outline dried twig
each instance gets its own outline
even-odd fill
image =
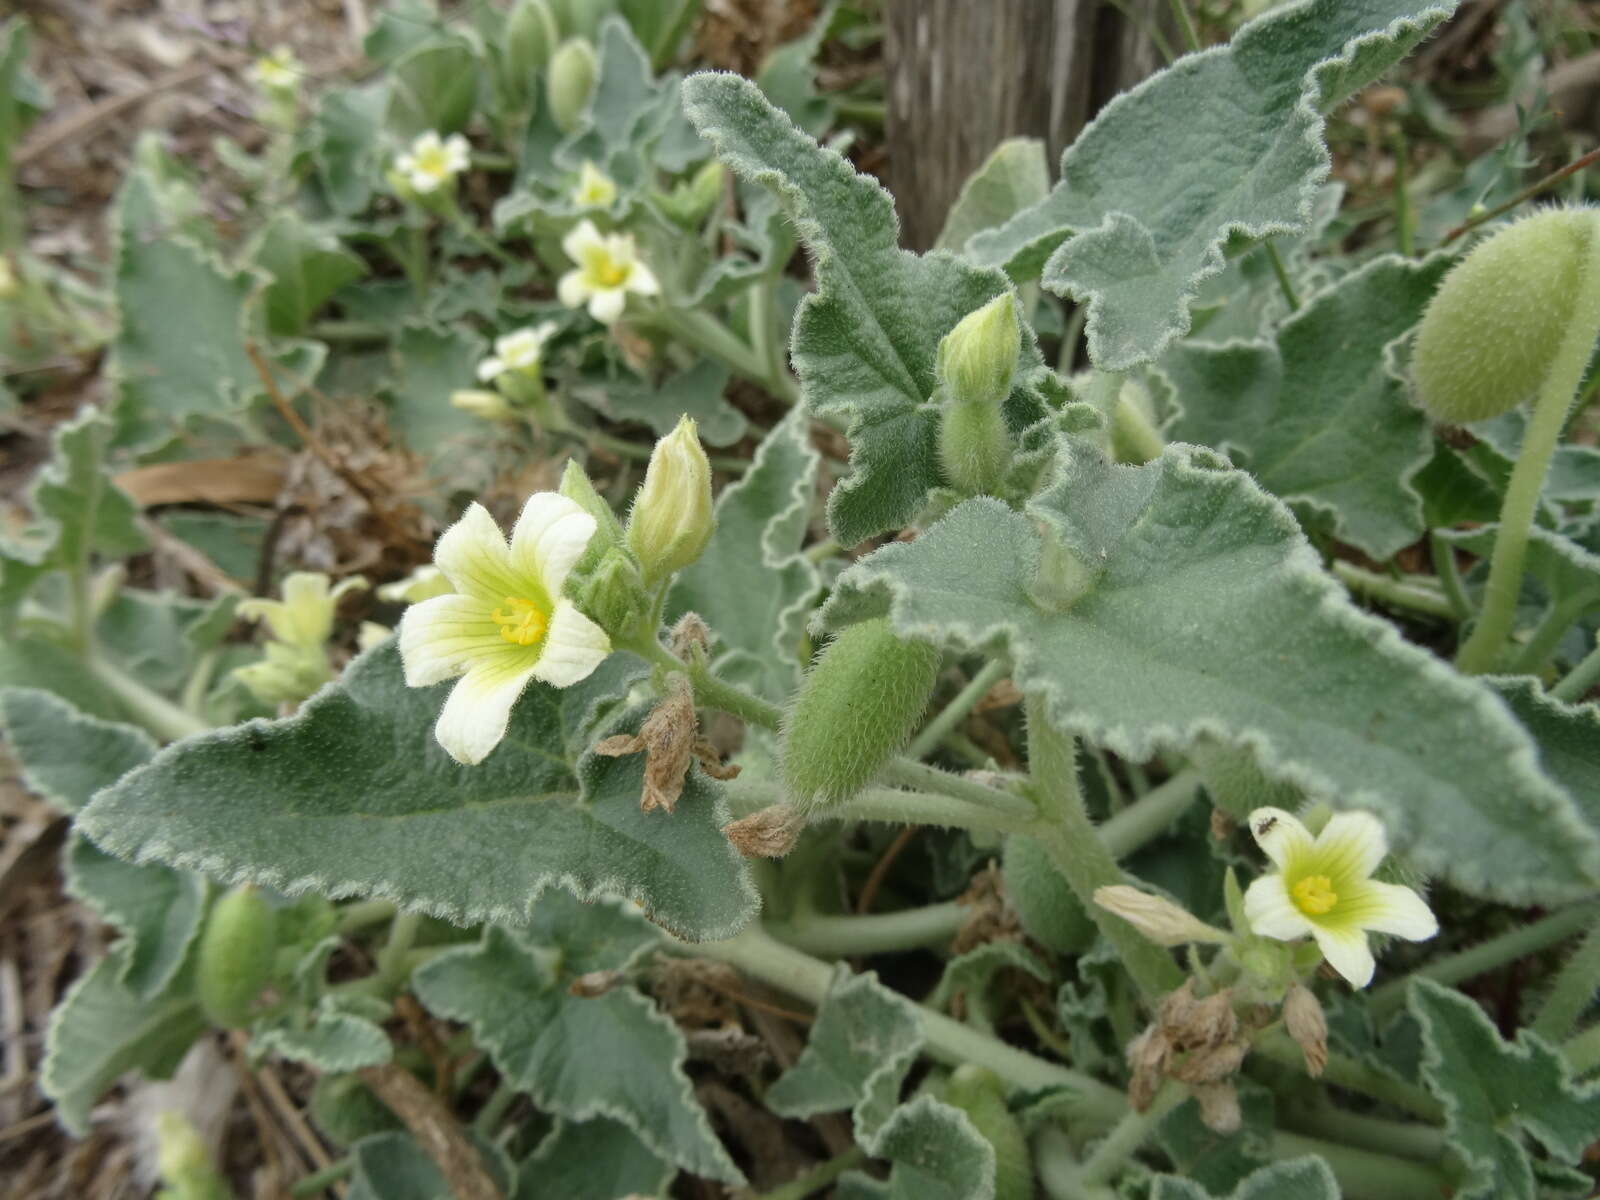
[[[920,827],[914,825],[903,828],[886,849],[870,873],[863,886],[857,901],[856,910],[859,914],[867,914],[890,868],[916,835]]]
[[[1471,218],[1452,229],[1440,240],[1439,247],[1444,246],[1473,229],[1507,212],[1559,183],[1573,174],[1600,160],[1600,149],[1596,149],[1551,173],[1523,190],[1506,202]]]
[[[444,1176],[450,1194],[460,1200],[502,1200],[499,1189],[485,1167],[482,1158],[448,1108],[410,1072],[394,1064],[361,1068],[358,1075],[382,1102],[403,1122]]]

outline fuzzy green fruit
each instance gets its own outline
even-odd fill
[[[224,1028],[238,1028],[248,1024],[257,997],[271,974],[276,946],[276,915],[257,889],[250,885],[240,885],[217,900],[210,911],[197,951],[196,992],[203,1011],[212,1022]]]
[[[1503,229],[1479,244],[1447,275],[1425,313],[1418,332],[1413,370],[1419,401],[1433,419],[1457,425],[1505,414],[1534,395],[1550,368],[1578,304],[1600,209],[1547,209]]]
[[[1020,1123],[1006,1104],[1003,1085],[998,1077],[984,1068],[966,1064],[956,1069],[945,1086],[943,1097],[946,1102],[962,1110],[995,1151],[995,1200],[1030,1200],[1034,1195],[1034,1179],[1031,1155]]]
[[[1050,949],[1063,954],[1079,954],[1093,944],[1096,934],[1094,922],[1038,840],[1020,835],[1007,837],[1002,860],[1002,869],[1005,891],[1029,937]]]
[[[992,494],[1000,485],[1011,459],[1010,438],[1000,406],[990,403],[952,403],[947,404],[942,414],[939,435],[940,462],[945,478],[965,495]]]
[[[520,90],[534,74],[545,67],[559,39],[557,24],[545,0],[519,0],[507,17],[505,28],[505,61],[513,82]]]
[[[889,759],[907,743],[927,706],[939,668],[940,652],[928,643],[901,639],[893,633],[886,618],[876,618],[848,628],[828,646],[808,672],[784,721],[781,767],[789,801],[802,810],[841,804],[860,791]]]
[[[598,63],[594,45],[582,38],[571,38],[561,45],[550,60],[547,76],[547,97],[553,120],[562,131],[569,133],[576,129],[595,87],[598,71]]]

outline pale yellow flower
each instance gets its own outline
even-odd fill
[[[251,67],[250,74],[255,83],[266,92],[291,93],[295,91],[304,72],[303,66],[288,46],[280,44],[268,54],[257,59]]]
[[[331,587],[328,575],[314,572],[293,572],[282,583],[282,601],[252,597],[240,603],[237,610],[239,616],[253,620],[264,620],[275,639],[290,646],[320,650],[331,635],[338,603],[345,594],[367,588],[367,581],[361,576],[350,577]]]
[[[1280,808],[1260,808],[1249,816],[1250,827],[1256,841],[1279,870],[1254,880],[1244,895],[1245,915],[1255,935],[1284,941],[1313,936],[1328,963],[1354,987],[1366,987],[1376,968],[1366,935],[1370,932],[1386,933],[1413,941],[1427,940],[1438,932],[1437,920],[1423,899],[1409,888],[1370,878],[1388,852],[1383,825],[1370,812],[1354,811],[1335,814],[1315,838],[1297,818]]]
[[[429,131],[418,136],[407,151],[396,157],[395,167],[409,187],[418,194],[431,193],[452,182],[455,176],[465,171],[470,163],[470,145],[462,135],[454,134],[442,140],[437,132]]]
[[[537,326],[519,329],[495,339],[493,355],[481,361],[476,369],[480,382],[490,382],[505,372],[537,372],[540,368],[544,346],[557,330],[555,322],[545,322]]]
[[[532,679],[562,688],[586,679],[610,652],[609,636],[561,594],[566,578],[592,538],[597,522],[575,502],[557,493],[542,492],[530,496],[514,528],[509,545],[489,512],[475,502],[439,539],[433,559],[455,590],[408,607],[399,626],[399,644],[408,686],[421,687],[459,676],[439,715],[434,736],[455,760],[469,765],[481,762],[504,737],[515,702]]]
[[[601,235],[591,221],[583,220],[562,241],[562,249],[577,267],[563,275],[558,284],[558,296],[562,304],[572,308],[587,306],[592,317],[604,324],[614,323],[623,313],[628,292],[651,297],[659,293],[659,285],[653,273],[638,257],[634,237],[626,234]]]
[[[417,566],[406,578],[378,587],[377,594],[380,599],[392,603],[416,603],[436,596],[448,594],[452,590],[449,582],[437,566],[430,563]]]
[[[572,202],[578,207],[608,209],[616,200],[617,190],[615,182],[590,161],[585,161],[580,171],[579,180],[571,195]]]

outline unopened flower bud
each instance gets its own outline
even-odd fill
[[[593,92],[598,72],[598,64],[594,46],[582,37],[568,39],[556,50],[549,63],[547,79],[547,98],[555,124],[564,132],[572,132],[578,125]]]
[[[789,800],[803,811],[844,803],[866,786],[887,760],[904,746],[918,724],[931,696],[941,656],[929,643],[897,637],[886,618],[875,618],[847,628],[825,649],[807,673],[783,724],[781,767]]]
[[[694,228],[707,216],[722,194],[727,171],[719,160],[711,157],[688,180],[680,181],[669,192],[657,193],[656,203],[668,217],[684,228]]]
[[[178,1111],[168,1110],[156,1117],[155,1128],[157,1139],[157,1171],[165,1187],[158,1195],[161,1200],[229,1200],[232,1194],[214,1163],[201,1137],[190,1121]]]
[[[631,556],[620,546],[615,546],[605,552],[579,588],[577,597],[580,609],[609,633],[621,635],[647,607],[649,596]]]
[[[1099,887],[1092,896],[1096,904],[1131,924],[1145,937],[1158,945],[1172,947],[1196,942],[1222,945],[1230,939],[1228,934],[1201,921],[1182,908],[1163,898],[1125,884]]]
[[[505,26],[505,62],[512,80],[519,85],[545,67],[559,38],[556,22],[545,0],[519,0],[508,14]]]
[[[1314,1078],[1322,1074],[1328,1060],[1327,1035],[1328,1031],[1324,1012],[1314,993],[1299,982],[1290,986],[1283,1005],[1283,1015],[1287,1032],[1303,1052],[1308,1074]]]
[[[499,391],[480,389],[459,389],[451,393],[449,400],[453,407],[486,421],[503,422],[515,419],[516,411]]]
[[[685,415],[670,434],[658,441],[648,465],[645,480],[633,504],[626,532],[627,542],[640,564],[647,587],[699,559],[715,527],[709,462],[698,437],[695,421]]]
[[[211,908],[196,951],[195,986],[201,1008],[212,1022],[225,1028],[239,1028],[247,1024],[258,995],[270,975],[277,943],[275,914],[257,888],[247,883],[225,893]]]
[[[951,403],[999,406],[1009,393],[1021,346],[1020,332],[1013,298],[1009,290],[963,318],[941,341],[937,356],[937,373]]]
[[[1417,337],[1413,371],[1420,403],[1434,419],[1451,423],[1467,423],[1501,415],[1529,399],[1540,387],[1573,321],[1587,319],[1580,311],[1580,297],[1595,284],[1588,279],[1592,243],[1600,227],[1600,208],[1550,208],[1507,226],[1478,245],[1446,276],[1426,310]]]

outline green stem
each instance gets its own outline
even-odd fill
[[[1162,1086],[1144,1112],[1138,1112],[1130,1109],[1083,1163],[1079,1176],[1079,1184],[1085,1188],[1094,1188],[1112,1182],[1116,1173],[1139,1149],[1169,1112],[1188,1098],[1186,1090],[1169,1079]]]
[[[1430,1122],[1438,1123],[1443,1121],[1443,1107],[1426,1091],[1382,1072],[1360,1061],[1331,1051],[1321,1078],[1325,1081],[1385,1102]],[[1280,1027],[1273,1026],[1256,1036],[1254,1048],[1256,1053],[1296,1070],[1305,1071],[1303,1052]]]
[[[221,658],[221,649],[218,647],[204,653],[191,671],[180,696],[180,706],[186,711],[202,717],[205,700]]]
[[[1095,904],[1092,895],[1098,887],[1125,883],[1125,876],[1098,835],[1084,807],[1077,783],[1076,739],[1054,728],[1047,716],[1043,700],[1033,695],[1026,700],[1030,775],[1042,817],[1034,833],[1106,939],[1111,943],[1148,1005],[1182,983],[1182,975],[1168,952],[1145,939],[1132,925]]]
[[[1351,1200],[1416,1200],[1420,1197],[1441,1197],[1450,1195],[1454,1189],[1448,1176],[1439,1169],[1392,1156],[1353,1148],[1299,1134],[1279,1130],[1272,1134],[1270,1155],[1279,1160],[1315,1155],[1324,1159],[1334,1174],[1343,1195]]]
[[[841,1154],[810,1169],[797,1178],[759,1196],[752,1197],[751,1200],[803,1200],[837,1180],[842,1174],[867,1160],[865,1152],[859,1146],[852,1146]]]
[[[366,345],[386,344],[393,335],[393,329],[378,322],[340,319],[330,319],[313,324],[310,330],[310,336],[318,340],[343,344]]]
[[[1581,290],[1560,345],[1541,386],[1529,424],[1506,491],[1479,620],[1457,654],[1456,665],[1463,673],[1478,674],[1493,670],[1509,635],[1521,586],[1529,534],[1553,452],[1558,444],[1569,408],[1581,384],[1600,323],[1600,229],[1590,237]]]
[[[1432,563],[1439,586],[1454,616],[1459,620],[1465,620],[1471,617],[1473,610],[1465,592],[1453,547],[1441,536],[1438,530],[1429,532],[1429,546]]]
[[[726,325],[711,315],[694,310],[661,306],[652,312],[649,319],[681,341],[722,362],[737,374],[767,389],[771,394],[792,406],[799,398],[798,384],[788,372],[775,373],[751,345],[740,338]]]
[[[1551,697],[1575,705],[1600,678],[1600,641],[1596,647],[1550,690]]]
[[[1441,592],[1411,578],[1401,581],[1342,560],[1335,560],[1332,565],[1332,572],[1351,591],[1391,606],[1445,619],[1452,619],[1455,615],[1454,608]]]
[[[85,660],[87,668],[97,681],[115,696],[139,724],[163,740],[175,741],[209,731],[211,725],[155,692],[98,653],[91,653]]]
[[[410,972],[409,957],[423,918],[421,913],[413,911],[401,911],[396,914],[390,928],[388,939],[377,956],[377,975],[385,986],[394,991],[402,987]]]
[[[1442,1130],[1432,1126],[1354,1113],[1323,1100],[1299,1113],[1292,1110],[1287,1114],[1287,1123],[1304,1133],[1330,1137],[1342,1143],[1374,1151],[1427,1162],[1440,1160],[1445,1152],[1445,1138]]]
[[[870,821],[900,824],[926,825],[1001,833],[1017,832],[1030,827],[1037,817],[1031,810],[1025,815],[1015,815],[1009,811],[945,795],[885,787],[868,787],[843,804],[811,814],[811,820]],[[783,788],[775,780],[741,779],[727,782],[724,792],[737,815],[746,815],[784,800]]]
[[[345,1157],[316,1172],[303,1177],[291,1186],[289,1194],[299,1200],[327,1190],[334,1184],[350,1176],[354,1169],[354,1161],[352,1157]]]
[[[1202,47],[1198,33],[1184,0],[1171,0],[1171,7],[1178,25],[1183,35],[1184,42],[1189,52],[1198,52]]]
[[[1136,403],[1130,399],[1125,392],[1119,390],[1112,404],[1110,433],[1113,452],[1118,462],[1142,465],[1160,457],[1164,451],[1166,443],[1161,433]]]
[[[1563,1044],[1562,1051],[1572,1067],[1575,1075],[1582,1076],[1600,1065],[1600,1021]]]
[[[778,336],[776,301],[778,274],[773,274],[759,279],[748,293],[749,299],[748,316],[753,350],[758,361],[764,364],[769,378],[776,379],[790,377],[784,345]]]
[[[856,915],[832,915],[801,911],[790,922],[769,924],[768,932],[782,942],[823,958],[837,958],[897,952],[948,943],[972,914],[971,907],[956,901],[882,914]]]
[[[1408,146],[1403,128],[1396,122],[1393,135],[1395,168],[1394,191],[1396,234],[1399,253],[1410,258],[1415,252],[1413,223],[1409,193]]]
[[[1570,906],[1469,948],[1432,961],[1409,975],[1384,984],[1370,994],[1368,1008],[1377,1021],[1404,1007],[1410,978],[1426,978],[1447,986],[1452,986],[1495,968],[1556,944],[1600,920],[1600,902],[1591,901]]]
[[[941,744],[945,738],[972,710],[996,683],[1008,674],[1009,664],[1005,658],[997,657],[980,669],[954,699],[929,722],[912,742],[905,754],[914,761],[925,758]]]
[[[396,907],[392,901],[375,899],[354,902],[340,907],[335,931],[341,936],[348,936],[368,927],[391,920],[395,916]]]
[[[1534,1032],[1552,1042],[1565,1038],[1593,1003],[1600,986],[1600,922],[1596,922],[1560,969],[1553,985],[1531,1027]]]
[[[884,783],[943,795],[1011,816],[1019,821],[1033,820],[1037,815],[1037,809],[1031,800],[1012,791],[992,787],[974,780],[923,763],[901,758],[892,760],[881,770],[879,777]]]
[[[1173,776],[1109,818],[1098,827],[1098,836],[1112,857],[1121,859],[1163,834],[1193,804],[1200,794],[1201,778],[1197,772],[1185,770]]]
[[[1582,617],[1588,606],[1587,597],[1580,597],[1576,603],[1553,603],[1548,612],[1535,629],[1529,640],[1518,653],[1512,665],[1512,672],[1520,674],[1538,674],[1554,652],[1563,637],[1576,621]]]
[[[502,1078],[488,1100],[473,1121],[473,1130],[482,1137],[488,1139],[493,1138],[506,1112],[519,1095],[518,1090],[507,1078]]]
[[[1291,311],[1299,311],[1300,301],[1294,289],[1281,256],[1274,242],[1269,238],[1262,243],[1282,294]]]

